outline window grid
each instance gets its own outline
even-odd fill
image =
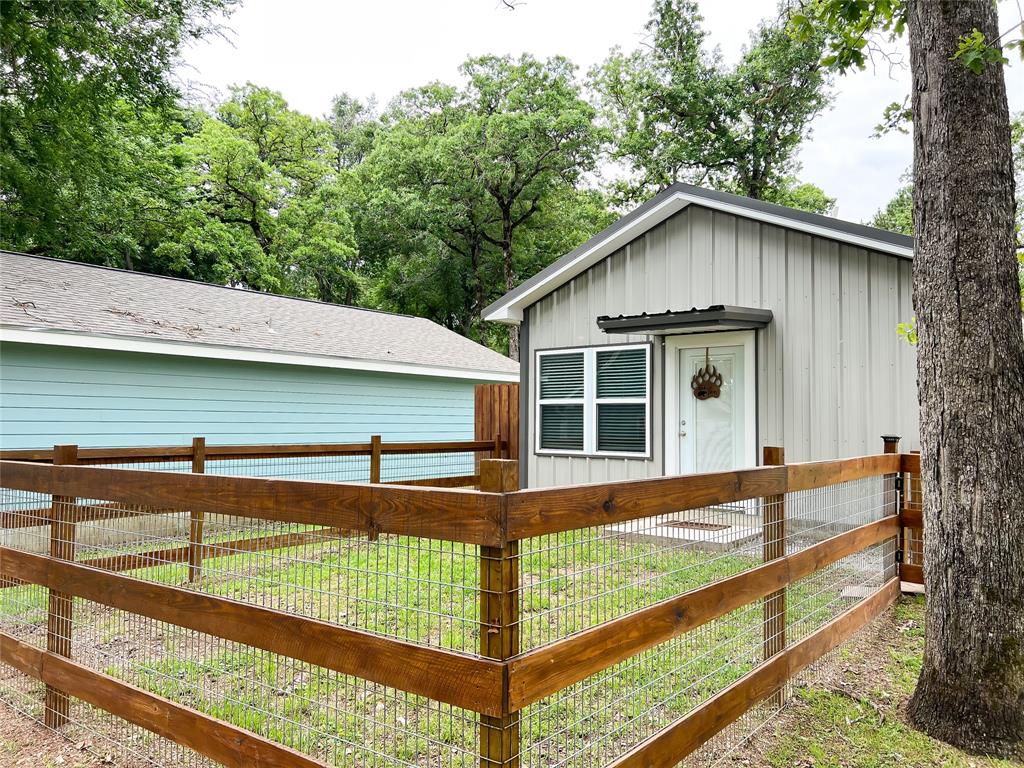
[[[535,397],[535,454],[542,455],[617,456],[645,458],[651,455],[651,343],[609,345],[541,350],[536,352]],[[597,392],[598,356],[606,353],[627,352],[633,350],[644,350],[643,396],[611,396],[599,397]],[[603,405],[643,405],[644,445],[642,451],[618,450],[601,450],[598,424],[599,408]],[[545,406],[568,406],[582,406],[583,418],[583,430],[582,449],[567,448],[545,443],[543,414]],[[543,367],[547,359],[581,355],[583,362],[583,396],[544,397]]]

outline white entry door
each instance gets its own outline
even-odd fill
[[[728,470],[756,465],[756,438],[754,336],[752,332],[698,334],[670,338],[667,342],[666,416],[670,419],[666,426],[667,472],[685,474]],[[716,395],[700,399],[695,395],[691,384],[694,376],[711,366],[721,382]]]

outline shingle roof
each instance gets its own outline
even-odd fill
[[[377,362],[510,374],[517,373],[519,364],[427,319],[275,295],[22,254],[0,251],[0,325],[5,327],[196,344]]]

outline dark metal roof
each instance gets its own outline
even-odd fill
[[[711,330],[734,330],[762,328],[774,319],[771,310],[756,308],[725,305],[713,305],[703,309],[695,308],[678,311],[668,311],[650,314],[645,312],[637,315],[601,316],[597,318],[597,326],[606,333],[654,334],[661,335]]]
[[[648,201],[621,217],[608,227],[527,280],[484,309],[481,315],[486,318],[490,313],[510,304],[514,304],[522,297],[555,277],[567,267],[596,246],[632,224],[671,197],[682,194],[694,199],[696,205],[703,199],[711,207],[725,205],[749,211],[752,217],[767,216],[788,220],[800,225],[828,231],[834,239],[855,238],[867,239],[899,249],[908,251],[913,248],[915,238],[874,227],[733,194],[677,182],[661,191]],[[553,290],[562,284],[556,280],[549,290]],[[904,255],[896,255],[897,258],[909,258]],[[651,227],[660,222],[653,221]],[[822,237],[830,236],[823,232]]]

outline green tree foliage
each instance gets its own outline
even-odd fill
[[[815,213],[826,215],[831,215],[835,209],[836,199],[827,196],[824,191],[815,185],[804,182],[799,182],[795,177],[789,176],[778,180],[776,184],[766,190],[763,199],[769,202]]]
[[[0,4],[0,244],[6,247],[129,266],[142,252],[165,208],[164,182],[176,159],[166,148],[179,129],[178,91],[170,75],[184,42],[209,32],[215,14],[230,7],[233,0],[97,0],[87,2],[20,1]]]
[[[735,67],[726,67],[718,51],[709,51],[697,4],[692,0],[656,0],[644,45],[629,54],[616,51],[592,73],[592,82],[615,137],[611,156],[627,165],[631,176],[615,185],[620,200],[636,201],[679,179],[707,185],[755,198],[809,206],[814,212],[831,209],[823,192],[795,182],[796,150],[809,132],[810,121],[828,104],[828,75],[820,65],[822,40],[810,37],[796,41],[782,25],[762,22]]]
[[[342,93],[333,100],[330,112],[327,117],[333,138],[338,170],[356,167],[372,149],[375,136],[382,125],[375,114],[376,104],[375,99],[365,103],[346,93]]]
[[[872,226],[907,235],[913,235],[913,189],[912,184],[906,184],[899,189],[894,197],[883,208],[876,212],[870,223]]]
[[[90,3],[13,0],[0,6],[3,82],[0,86],[0,247],[230,285],[422,315],[499,349],[517,350],[506,326],[487,326],[479,319],[484,306],[612,222],[608,198],[592,187],[603,147],[638,173],[635,182],[618,189],[620,199],[636,199],[679,177],[798,208],[829,214],[835,202],[815,186],[798,182],[793,155],[810,119],[826,103],[824,75],[813,67],[815,44],[796,45],[771,24],[760,27],[738,66],[725,69],[718,56],[703,51],[705,37],[692,3],[658,0],[648,31],[657,44],[651,53],[616,54],[594,75],[612,131],[598,125],[598,110],[584,97],[574,66],[564,58],[482,56],[465,61],[458,84],[433,83],[404,92],[381,113],[375,104],[342,92],[321,119],[290,110],[281,94],[251,84],[234,88],[221,102],[202,108],[187,105],[172,75],[184,42],[207,34],[236,0],[100,0]]]
[[[577,243],[567,241],[584,230],[589,236],[607,220],[603,205],[596,211],[594,194],[578,190],[584,173],[594,168],[601,140],[593,108],[582,98],[572,65],[565,58],[538,59],[487,56],[468,60],[461,69],[466,81],[463,87],[434,84],[405,93],[388,111],[386,128],[365,164],[379,221],[401,222],[401,233],[376,239],[393,253],[376,293],[382,304],[406,311],[413,309],[479,339],[485,330],[476,328],[481,308]],[[538,235],[537,229],[557,226],[558,232]],[[516,338],[511,338],[510,353],[516,355]]]
[[[331,124],[290,110],[281,94],[251,85],[233,89],[231,97],[219,106],[214,115],[200,115],[198,131],[184,139],[183,204],[156,252],[168,271],[208,280],[344,303],[356,303],[361,291],[354,226],[346,211],[352,172],[338,169]]]

